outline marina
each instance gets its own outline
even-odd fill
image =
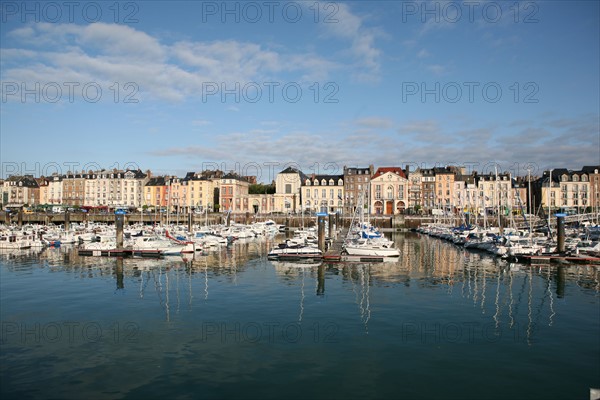
[[[0,2],[1,63],[0,172],[0,400],[91,399],[315,399],[600,400],[600,59],[600,1],[523,1],[503,2],[392,1],[294,2],[195,1],[55,2]]]
[[[80,255],[76,245],[20,250],[0,250],[0,303],[2,310],[1,394],[3,398],[24,397],[29,398],[98,396],[116,398],[201,396],[211,398],[259,396],[265,398],[338,398],[388,397],[509,398],[585,398],[599,383],[598,345],[600,294],[600,277],[597,266],[513,263],[486,253],[461,249],[452,243],[417,233],[401,233],[390,237],[401,256],[385,260],[346,258],[304,261],[268,260],[270,250],[293,234],[245,238],[197,253],[157,258],[125,257],[92,257]],[[400,385],[394,377],[400,375],[406,377]],[[24,286],[30,295],[22,297]]]

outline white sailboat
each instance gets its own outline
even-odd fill
[[[394,247],[394,243],[384,237],[373,227],[364,221],[364,208],[365,194],[364,190],[359,199],[357,208],[351,224],[351,228],[343,246],[343,250],[349,255],[358,256],[393,257],[399,257],[400,253],[398,249]],[[354,227],[354,222],[357,212],[359,215],[358,227]],[[352,233],[356,237],[349,237]]]

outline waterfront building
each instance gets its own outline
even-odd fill
[[[369,185],[370,179],[374,172],[374,166],[369,164],[369,167],[364,168],[343,166],[343,176],[344,186],[343,191],[344,195],[343,199],[344,207],[344,214],[351,215],[354,213],[358,204],[360,197],[364,191],[364,188]],[[365,200],[363,204],[368,204],[368,201]]]
[[[370,180],[370,205],[371,213],[377,214],[390,215],[400,214],[405,212],[408,202],[408,194],[409,182],[404,171],[399,167],[379,167]]]
[[[313,174],[310,176],[306,176],[302,183],[301,191],[302,191],[303,210],[310,212],[321,212],[342,213],[344,209],[344,175],[317,175]],[[358,180],[360,178],[367,177],[361,174],[357,174],[355,182],[358,185],[366,187],[368,179],[366,181],[362,179]]]
[[[528,177],[527,176],[523,177],[513,177],[511,187],[512,191],[511,195],[512,201],[511,207],[513,211],[513,213],[517,214],[528,213]]]
[[[559,207],[579,210],[581,209],[585,210],[590,204],[590,184],[588,174],[582,171],[563,171],[558,177],[560,181],[560,196]]]
[[[593,212],[600,212],[600,165],[596,166],[584,166],[581,171],[588,175],[589,185],[589,207],[591,207]]]
[[[445,212],[452,212],[455,205],[454,202],[454,186],[455,174],[460,172],[456,168],[448,166],[449,167],[437,167],[432,169],[435,175],[435,208],[442,210]]]
[[[422,200],[421,191],[423,174],[418,167],[415,171],[410,173],[408,177],[409,181],[409,192],[408,205],[415,213],[420,212],[423,207]]]
[[[211,179],[202,173],[188,172],[182,181],[185,188],[183,193],[185,198],[183,201],[188,210],[204,211],[208,209],[211,213],[213,210],[215,205],[219,203],[219,189],[220,179],[215,178]]]
[[[291,166],[278,173],[276,180],[276,191],[274,195],[275,203],[274,211],[288,213],[295,213],[301,211],[301,190],[302,182],[306,180],[306,175],[296,168]]]
[[[143,204],[143,200],[144,186],[149,178],[147,174],[138,169],[139,170],[126,170],[119,176],[121,189],[121,197],[119,200],[123,206],[134,208],[140,208]]]
[[[477,181],[478,195],[477,212],[480,214],[484,213],[495,214],[499,209],[502,211],[512,206],[512,181],[510,173],[505,172],[496,174],[492,173],[484,175],[477,175]]]
[[[453,196],[452,203],[456,212],[469,212],[469,201],[467,200],[469,197],[469,192],[467,189],[467,183],[471,177],[468,175],[458,174],[454,176],[454,181],[452,187]]]
[[[143,197],[144,189],[144,185],[148,179],[148,175],[140,170],[114,170],[87,171],[88,173],[73,176],[73,178],[65,178],[67,182],[64,187],[74,188],[73,194],[69,194],[70,198],[77,197],[77,185],[82,179],[83,197],[82,204],[71,204],[74,205],[82,205],[88,207],[126,208],[141,207],[144,201]],[[77,198],[72,201],[79,201]]]
[[[166,191],[165,191],[167,206],[167,210],[170,212],[182,212],[182,205],[183,203],[181,198],[183,189],[181,183],[181,179],[176,176],[166,176],[165,179]]]
[[[220,180],[220,197],[219,201],[220,207],[220,211],[229,211],[233,213],[240,213],[249,210],[248,199],[248,195],[249,183],[247,179],[231,172],[222,177]]]
[[[556,212],[560,206],[560,176],[569,172],[567,169],[562,168],[560,169],[553,169],[544,171],[541,177],[539,178],[532,184],[533,198],[536,214],[541,210],[546,216],[550,208],[550,212]]]
[[[275,211],[275,198],[273,194],[249,194],[242,196],[242,203],[246,206],[242,211],[253,213],[270,213]]]
[[[147,181],[144,187],[144,193],[143,206],[153,207],[155,209],[159,209],[166,208],[167,204],[167,191],[166,178],[163,176],[158,176],[154,177],[150,177]]]
[[[6,179],[3,183],[2,203],[4,207],[11,208],[17,208],[39,204],[39,185],[32,175],[19,176],[13,175]]]
[[[49,177],[48,178],[48,204],[52,204],[57,205],[63,204],[63,195],[62,184],[63,176],[56,173]]]
[[[70,172],[63,176],[62,183],[63,203],[64,205],[73,206],[79,207],[85,205],[85,178],[83,174],[79,173],[70,173]]]
[[[421,204],[425,213],[429,215],[436,206],[435,183],[435,172],[433,168],[419,168],[416,172],[421,174]]]

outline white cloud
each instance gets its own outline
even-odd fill
[[[417,54],[417,58],[419,58],[420,59],[429,57],[431,54],[425,49],[421,49]]]
[[[354,73],[355,78],[362,81],[377,81],[380,79],[381,55],[381,50],[376,47],[375,40],[377,37],[384,36],[380,30],[373,28],[365,27],[364,19],[353,13],[348,5],[344,3],[335,3],[337,8],[335,13],[336,23],[325,23],[321,24],[326,30],[330,34],[335,37],[351,41],[351,47],[348,52],[355,61],[354,66],[360,69]]]
[[[379,129],[388,129],[393,126],[393,122],[391,119],[382,117],[366,117],[355,121],[356,125],[368,128]]]
[[[193,120],[192,122],[192,125],[197,126],[204,126],[212,124],[212,122],[207,120],[201,119],[197,120]]]
[[[372,163],[378,166],[424,165],[430,167],[436,165],[468,165],[481,172],[494,163],[499,163],[501,171],[508,170],[524,175],[528,164],[538,171],[550,165],[574,168],[598,163],[598,150],[600,143],[597,125],[597,116],[589,116],[570,120],[549,119],[547,123],[561,126],[554,129],[540,127],[520,121],[509,121],[499,126],[473,123],[470,129],[454,129],[442,127],[437,119],[407,121],[398,127],[399,135],[392,136],[374,130],[379,128],[399,125],[392,120],[382,117],[367,117],[340,124],[338,129],[325,128],[321,131],[290,128],[285,130],[273,125],[264,130],[265,124],[259,123],[263,128],[256,128],[223,134],[214,143],[162,149],[149,153],[158,157],[180,157],[191,160],[200,159],[230,165],[255,163],[262,166],[274,162],[281,166],[291,163],[298,164],[307,174],[326,165],[337,166],[339,172],[344,165],[366,166]],[[349,126],[358,128],[347,134]],[[231,152],[231,143],[235,143],[235,151]],[[573,132],[578,132],[578,138],[573,138]],[[321,173],[337,173],[329,171]]]
[[[445,67],[441,65],[435,64],[433,65],[429,65],[425,68],[431,72],[436,75],[443,75],[446,71],[446,67]]]
[[[327,79],[331,71],[339,68],[337,64],[314,53],[290,53],[283,50],[272,50],[260,44],[231,40],[224,40],[208,42],[194,41],[181,41],[171,44],[163,44],[156,38],[128,26],[100,23],[85,25],[41,23],[20,28],[9,33],[13,48],[2,48],[3,64],[1,79],[5,81],[46,83],[51,82],[96,82],[106,89],[115,82],[122,84],[133,82],[139,86],[139,97],[157,98],[178,102],[188,98],[201,96],[208,83],[226,84],[288,80],[304,83]]]

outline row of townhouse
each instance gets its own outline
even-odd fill
[[[559,208],[582,209],[592,208],[594,210],[600,209],[600,166],[584,166],[581,170],[575,171],[564,169],[552,169],[548,171],[544,171],[543,175],[532,184],[532,198],[531,202],[534,206],[535,210],[540,209],[555,209]]]
[[[600,208],[600,166],[586,166],[578,171],[559,169],[545,171],[541,177],[513,177],[510,173],[466,174],[464,168],[451,166],[430,168],[419,168],[413,171],[399,167],[381,167],[375,170],[372,164],[367,167],[344,167],[343,174],[328,175],[314,174],[308,175],[291,166],[276,174],[274,194],[251,194],[249,188],[257,179],[219,171],[188,172],[182,179],[176,176],[152,176],[150,171],[131,170],[93,171],[77,174],[56,175],[37,179],[30,175],[9,177],[2,184],[2,205],[11,206],[42,204],[62,204],[72,206],[103,207],[140,207],[167,208],[174,211],[210,210],[229,211],[233,213],[308,212],[330,212],[352,214],[360,207],[373,214],[391,215],[409,212],[435,213],[460,211],[478,213],[518,210],[534,212],[541,208]]]
[[[508,213],[515,210],[525,213],[533,213],[541,206],[547,207],[546,198],[551,199],[551,207],[555,209],[575,207],[583,211],[590,208],[600,210],[600,166],[584,166],[581,171],[554,170],[552,190],[547,190],[547,176],[551,175],[551,171],[546,171],[542,177],[514,177],[508,172],[481,174],[474,172],[466,174],[464,168],[451,166],[431,168],[419,168],[411,172],[408,167],[381,167],[376,170],[371,166],[363,168],[344,168],[344,175],[306,175],[297,169],[289,168],[279,173],[276,182],[276,210],[286,212],[311,211],[352,213],[362,204],[366,211],[373,214],[392,215],[409,212],[436,213],[450,212],[491,213]]]

